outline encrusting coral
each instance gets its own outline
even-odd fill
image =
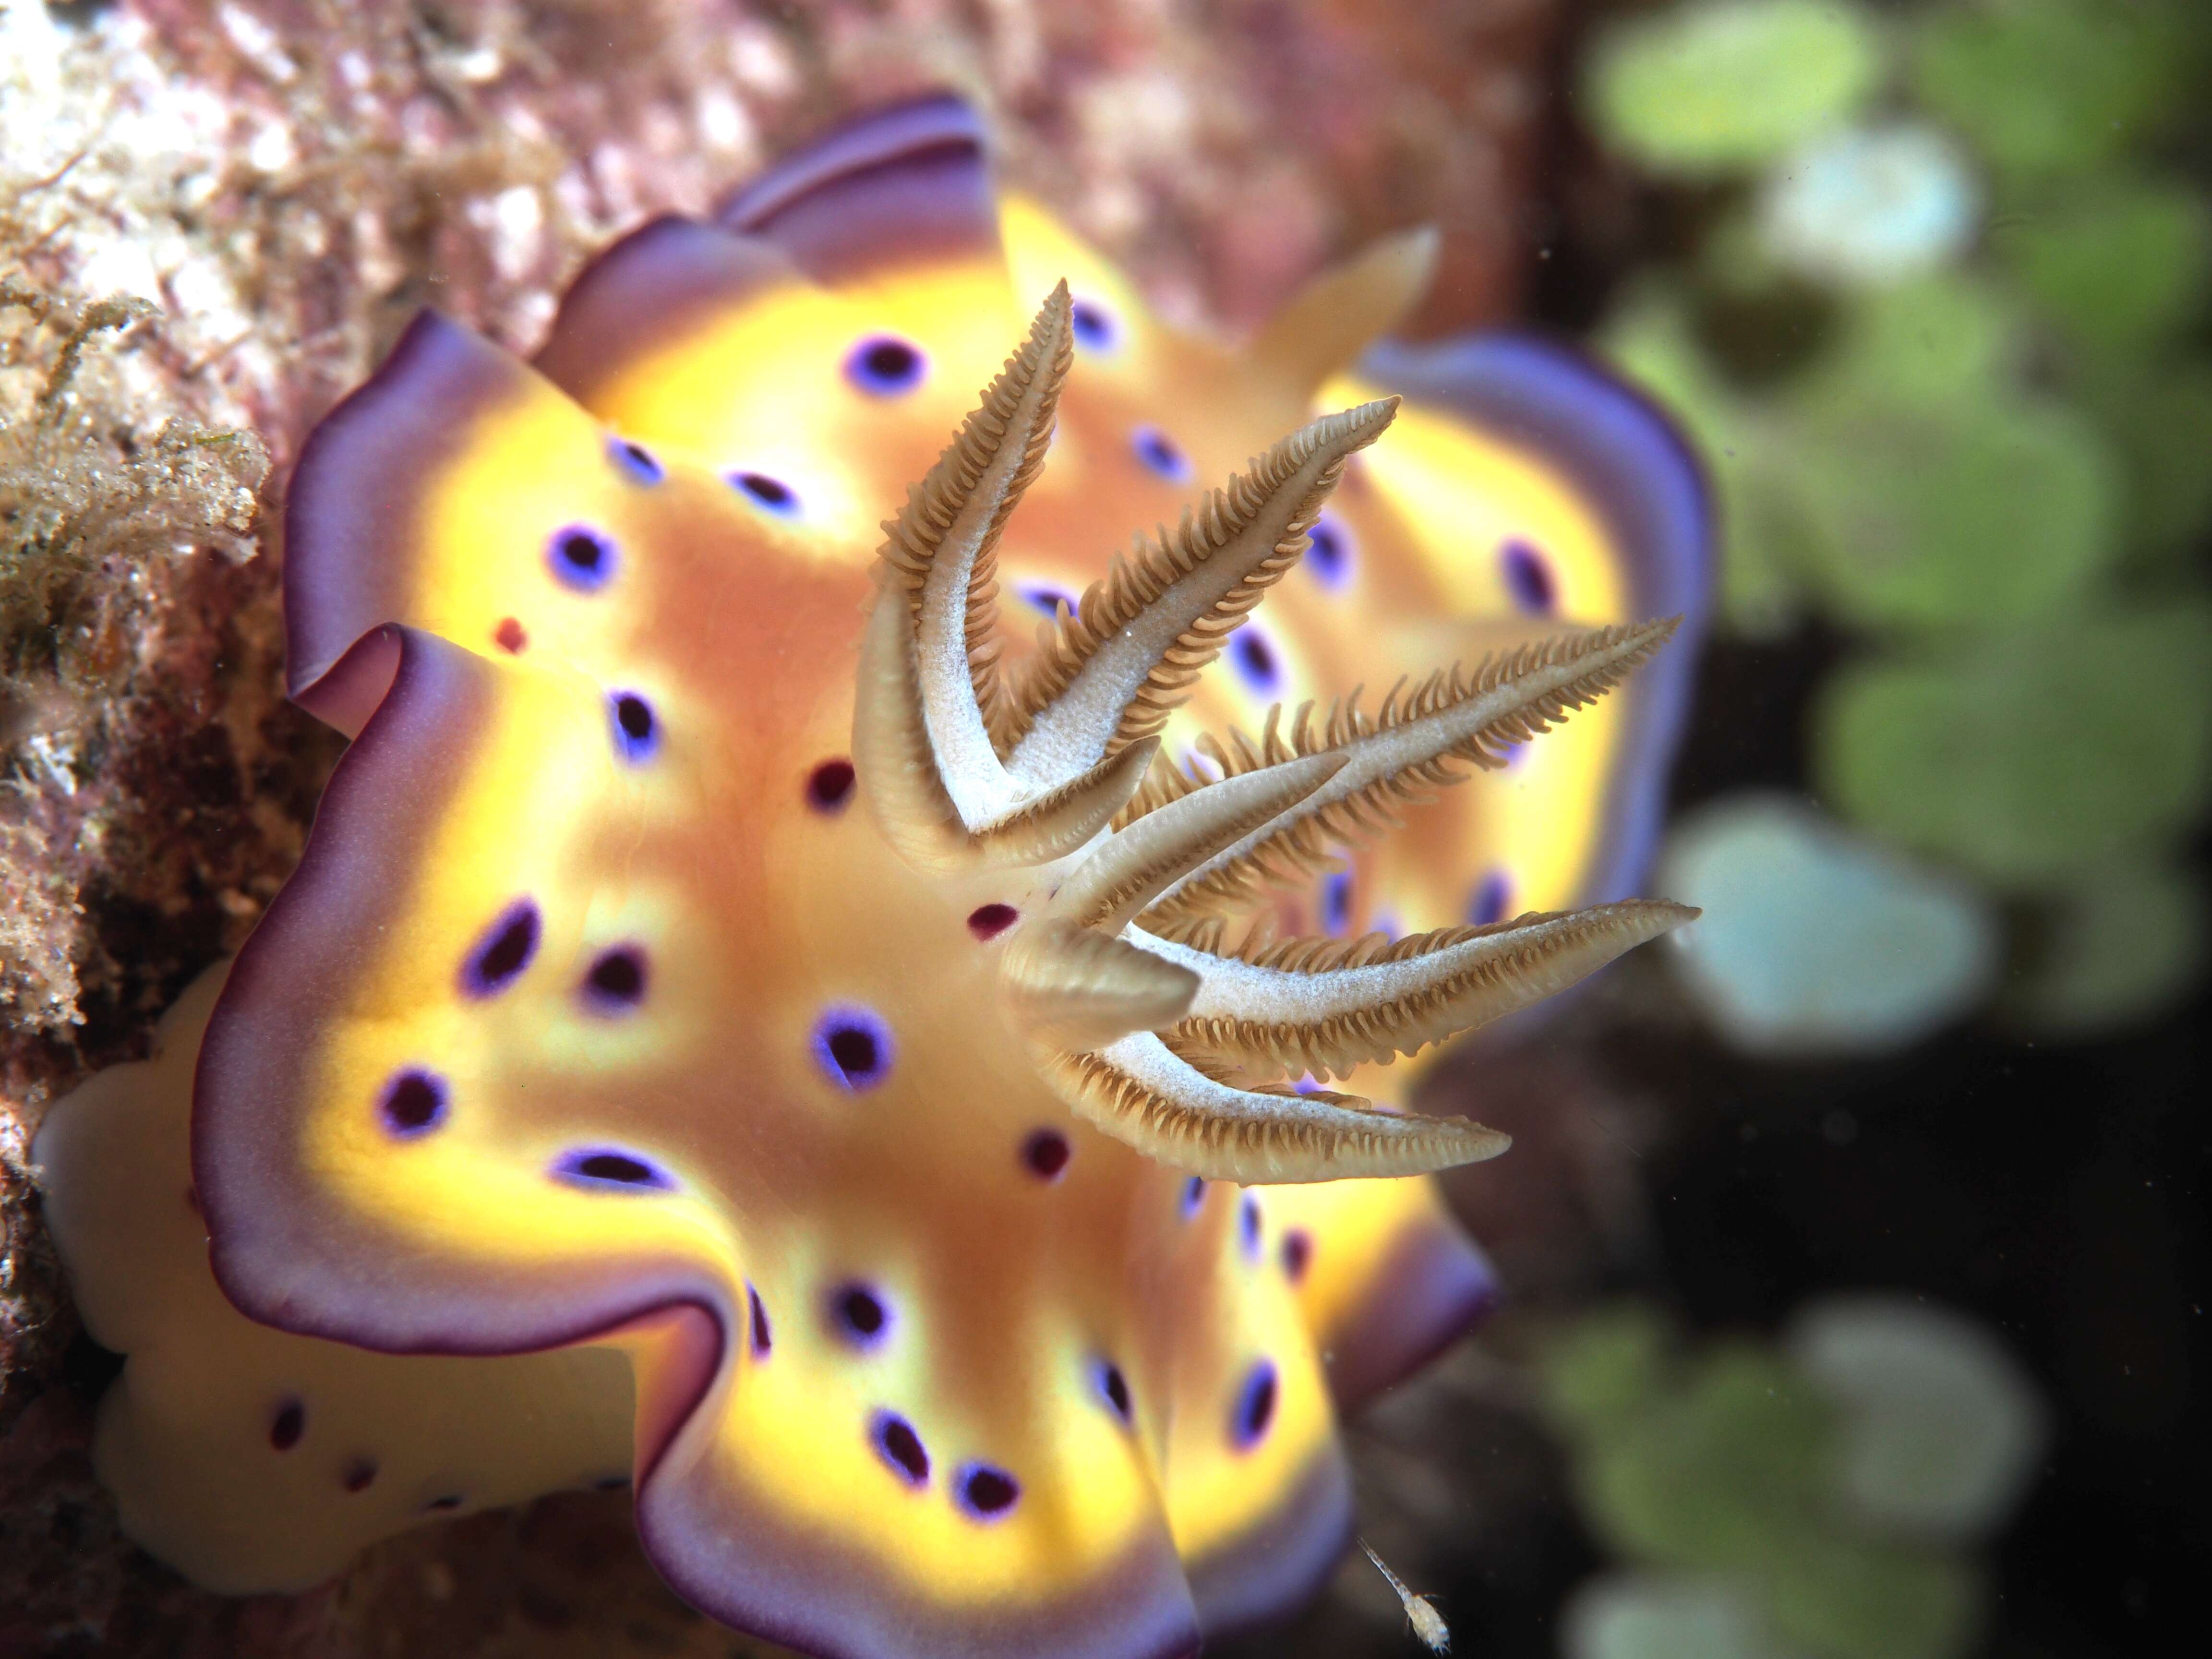
[[[638,1525],[649,1555],[684,1596],[728,1623],[828,1655],[1173,1652],[1303,1595],[1344,1545],[1348,1500],[1334,1416],[1419,1362],[1487,1304],[1489,1274],[1421,1180],[1374,1181],[1495,1153],[1502,1137],[1398,1109],[1380,1062],[1540,998],[1687,914],[1641,900],[1504,921],[1498,879],[1468,880],[1478,845],[1534,893],[1620,884],[1668,723],[1664,697],[1574,719],[1585,769],[1542,771],[1513,752],[1644,662],[1674,626],[1609,619],[1652,592],[1699,597],[1705,544],[1693,475],[1642,406],[1575,362],[1526,346],[1420,364],[1447,409],[1336,393],[1310,340],[1251,374],[1151,325],[1113,275],[1028,204],[994,199],[968,112],[931,99],[840,131],[738,194],[715,227],[664,220],[611,250],[580,279],[535,370],[433,315],[306,446],[288,497],[287,623],[294,696],[352,736],[301,866],[222,984],[169,1028],[161,1065],[64,1105],[40,1139],[56,1223],[97,1332],[130,1353],[102,1426],[102,1465],[140,1532],[228,1588],[300,1582],[379,1530],[611,1471],[575,1422],[633,1419]],[[1366,866],[1375,895],[1446,918],[1425,934],[1226,946],[1213,923],[1147,926],[1156,901],[1310,875],[1311,838],[1379,823],[1471,765],[1568,810],[1556,825],[1486,821],[1503,796],[1459,787],[1449,868],[1387,836]],[[186,1331],[161,1246],[96,1228],[134,1159],[89,1152],[123,1122],[173,1135],[184,1058],[197,1048],[190,1178],[149,1154],[208,1232],[222,1293],[265,1328]],[[1376,660],[1370,630],[1458,579],[1469,533],[1490,539],[1491,655],[1364,714],[1328,659]],[[1214,778],[1170,767],[1206,665],[1224,652],[1267,734]],[[1073,605],[1059,595],[1108,513],[1182,512]],[[1418,242],[1323,291],[1366,295],[1368,328],[1334,331],[1346,356],[1419,287]],[[1037,265],[1059,279],[1028,337],[929,465],[988,364]],[[1001,663],[1001,581],[1052,616],[1030,663]],[[1216,491],[1187,487],[1317,398],[1327,408]],[[1264,712],[1306,687],[1342,700],[1320,726]],[[921,474],[878,555],[869,510]]]

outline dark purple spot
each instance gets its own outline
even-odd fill
[[[890,1310],[875,1291],[863,1284],[847,1284],[834,1291],[830,1300],[830,1314],[833,1331],[862,1349],[874,1347],[886,1337],[892,1321]]]
[[[889,1412],[880,1412],[875,1416],[872,1437],[880,1455],[909,1485],[919,1487],[927,1483],[931,1468],[927,1452],[912,1425],[901,1416]]]
[[[1310,1266],[1313,1247],[1312,1236],[1304,1229],[1291,1229],[1285,1231],[1281,1240],[1280,1258],[1284,1272],[1292,1285],[1302,1283]]]
[[[1111,1362],[1100,1361],[1097,1376],[1097,1384],[1100,1394],[1115,1414],[1126,1424],[1133,1419],[1133,1401],[1128,1386],[1121,1370]]]
[[[889,397],[908,392],[921,383],[926,362],[920,350],[903,338],[879,335],[860,342],[848,356],[844,372],[856,387],[874,396]]]
[[[1239,1450],[1249,1449],[1264,1437],[1274,1416],[1279,1389],[1277,1371],[1273,1361],[1263,1359],[1255,1364],[1240,1390],[1231,1420],[1231,1441]]]
[[[1133,450],[1140,462],[1160,478],[1173,483],[1188,483],[1194,474],[1190,461],[1176,444],[1154,426],[1139,426],[1132,435]]]
[[[1076,596],[1065,589],[1048,584],[1027,584],[1018,590],[1023,600],[1050,618],[1057,619],[1064,613],[1073,613],[1078,603]]]
[[[1031,1173],[1046,1181],[1056,1181],[1067,1167],[1072,1153],[1068,1140],[1058,1130],[1040,1127],[1026,1138],[1021,1150],[1022,1162]]]
[[[345,1492],[356,1494],[368,1489],[375,1480],[378,1473],[378,1464],[373,1458],[358,1457],[350,1461],[346,1466],[342,1475],[342,1486]]]
[[[1351,575],[1354,541],[1347,526],[1332,514],[1323,513],[1310,529],[1306,563],[1322,586],[1333,590],[1343,588]]]
[[[868,1089],[881,1082],[890,1068],[893,1045],[888,1028],[872,1012],[856,1007],[842,1007],[825,1012],[812,1035],[812,1046],[817,1063],[839,1086],[855,1091]]]
[[[609,445],[610,454],[619,468],[637,482],[647,484],[657,484],[665,477],[665,469],[655,456],[641,445],[627,440],[611,439]]]
[[[967,919],[968,928],[978,941],[988,941],[1011,927],[1018,918],[1018,913],[1012,906],[1001,902],[992,902],[977,908]]]
[[[604,586],[614,574],[618,557],[615,544],[603,533],[587,526],[572,525],[555,532],[549,544],[548,559],[554,575],[565,585],[579,591],[593,591]]]
[[[1333,935],[1343,935],[1349,928],[1352,906],[1352,877],[1349,872],[1338,872],[1325,876],[1321,884],[1320,908],[1323,931]]]
[[[195,1183],[188,1183],[185,1188],[184,1198],[185,1206],[189,1212],[197,1217],[204,1217],[204,1207]]]
[[[1510,895],[1510,883],[1504,871],[1492,870],[1485,876],[1475,890],[1468,907],[1469,920],[1474,926],[1490,926],[1504,918]]]
[[[518,619],[511,616],[502,619],[495,631],[495,641],[500,647],[511,654],[518,654],[526,647],[528,635]]]
[[[1085,349],[1095,352],[1104,352],[1111,349],[1117,342],[1119,331],[1110,313],[1097,301],[1079,298],[1072,304],[1070,314],[1071,329],[1076,343]]]
[[[851,761],[841,757],[820,763],[809,775],[805,792],[808,803],[814,810],[825,813],[835,813],[842,810],[851,794],[855,781],[855,772]]]
[[[593,1190],[635,1192],[673,1190],[677,1184],[673,1176],[646,1159],[623,1149],[603,1148],[578,1148],[561,1155],[551,1168],[555,1177],[569,1184]]]
[[[282,1403],[271,1419],[269,1433],[270,1444],[276,1451],[287,1451],[295,1447],[303,1437],[305,1424],[304,1403],[296,1399],[289,1399]]]
[[[770,1353],[773,1345],[773,1337],[769,1316],[757,1289],[748,1281],[747,1291],[751,1355],[756,1360],[763,1359]]]
[[[1206,1184],[1203,1178],[1194,1176],[1188,1178],[1182,1189],[1179,1206],[1182,1218],[1188,1220],[1194,1217],[1201,1206],[1206,1195]]]
[[[411,1068],[395,1076],[387,1085],[380,1109],[387,1128],[397,1136],[410,1137],[430,1131],[441,1121],[447,1106],[447,1089],[443,1079],[427,1071]]]
[[[458,1493],[448,1493],[430,1500],[424,1507],[428,1512],[449,1512],[459,1510],[465,1503],[464,1496]]]
[[[629,1012],[641,1001],[646,988],[646,968],[642,951],[636,947],[624,945],[605,951],[598,957],[587,972],[584,983],[584,999],[596,1012],[611,1014]]]
[[[1261,1215],[1259,1203],[1255,1196],[1248,1193],[1243,1198],[1239,1209],[1240,1241],[1244,1253],[1249,1260],[1257,1260],[1261,1241]]]
[[[1231,645],[1231,658],[1237,672],[1253,691],[1264,696],[1273,696],[1279,688],[1281,676],[1279,665],[1273,649],[1261,632],[1249,623],[1239,630]]]
[[[593,1490],[606,1492],[626,1489],[632,1484],[630,1476],[627,1474],[610,1474],[594,1478],[588,1483]]]
[[[794,516],[799,510],[798,496],[789,486],[775,477],[754,471],[739,471],[729,475],[727,481],[763,509],[782,517]]]
[[[650,704],[643,697],[633,692],[617,692],[609,696],[616,747],[623,758],[635,765],[649,759],[659,747],[659,733],[657,720]]]
[[[959,1506],[975,1519],[988,1521],[998,1519],[1012,1508],[1019,1498],[1019,1485],[1014,1477],[1003,1470],[979,1462],[965,1466],[956,1477],[955,1490]]]
[[[1517,538],[1504,542],[1499,553],[1502,571],[1509,592],[1516,604],[1524,613],[1549,615],[1556,606],[1555,582],[1550,566],[1540,552],[1531,544]]]
[[[475,998],[488,997],[506,990],[526,969],[534,956],[540,937],[540,917],[536,905],[527,898],[515,902],[496,920],[462,966],[461,988],[464,994]]]

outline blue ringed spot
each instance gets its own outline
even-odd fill
[[[1077,345],[1088,352],[1104,353],[1112,350],[1118,343],[1120,330],[1112,314],[1101,302],[1087,298],[1073,300],[1070,313],[1071,331]]]
[[[1206,1184],[1203,1178],[1193,1175],[1185,1182],[1179,1200],[1179,1212],[1182,1218],[1187,1221],[1194,1217],[1202,1205],[1206,1195]]]
[[[409,1068],[396,1074],[386,1087],[380,1106],[380,1114],[389,1133],[400,1139],[412,1139],[436,1128],[443,1120],[448,1109],[448,1089],[444,1079],[421,1068]]]
[[[1262,631],[1249,622],[1240,628],[1230,644],[1231,658],[1238,675],[1256,695],[1271,697],[1279,692],[1283,677],[1278,655]]]
[[[976,1462],[963,1466],[956,1474],[953,1487],[957,1504],[971,1518],[988,1523],[1002,1518],[1018,1502],[1020,1492],[1019,1483],[1011,1474],[990,1465]]]
[[[848,380],[857,388],[875,397],[897,396],[919,386],[926,373],[926,360],[919,349],[907,340],[890,335],[877,335],[861,340],[849,351],[843,368]]]
[[[1309,544],[1304,562],[1322,586],[1332,591],[1340,590],[1348,584],[1352,573],[1356,543],[1347,525],[1333,513],[1324,511],[1309,530]]]
[[[878,1292],[863,1283],[849,1282],[837,1286],[829,1297],[828,1314],[832,1332],[854,1346],[866,1352],[881,1345],[889,1336],[895,1319],[891,1310]]]
[[[1133,1399],[1125,1376],[1118,1365],[1103,1359],[1097,1362],[1095,1370],[1095,1384],[1100,1395],[1115,1415],[1126,1425],[1133,1421]]]
[[[652,758],[659,746],[660,732],[657,718],[649,702],[634,691],[621,691],[610,694],[609,706],[617,750],[626,762],[636,765]]]
[[[1557,602],[1556,583],[1551,567],[1540,550],[1529,542],[1516,537],[1503,544],[1498,556],[1505,585],[1516,606],[1527,614],[1548,615],[1555,610]]]
[[[538,908],[526,897],[511,904],[492,924],[463,963],[459,983],[463,994],[472,999],[485,999],[507,990],[530,965],[539,943],[541,927]]]
[[[1256,1261],[1260,1255],[1262,1232],[1261,1208],[1256,1195],[1247,1193],[1243,1199],[1239,1210],[1239,1230],[1242,1249],[1248,1261]]]
[[[556,1179],[586,1190],[629,1193],[674,1190],[678,1183],[670,1174],[635,1152],[615,1147],[583,1147],[564,1152],[554,1164],[550,1172]]]
[[[1138,427],[1132,434],[1132,449],[1139,462],[1158,477],[1170,483],[1188,483],[1194,475],[1190,459],[1176,444],[1158,428],[1148,424]]]
[[[827,1010],[817,1024],[810,1040],[817,1065],[836,1085],[854,1091],[872,1088],[884,1080],[892,1062],[894,1048],[890,1029],[872,1012],[855,1006]]]
[[[1350,872],[1338,872],[1325,875],[1321,884],[1320,909],[1322,930],[1331,935],[1342,936],[1349,928],[1352,909],[1352,877]]]
[[[1067,590],[1048,584],[1034,583],[1024,585],[1018,590],[1022,600],[1049,618],[1057,620],[1064,614],[1073,614],[1078,604],[1077,597]]]
[[[888,1411],[878,1411],[871,1425],[871,1439],[883,1460],[909,1486],[919,1489],[927,1484],[930,1468],[929,1455],[912,1425],[903,1417]]]
[[[547,560],[552,574],[562,585],[579,592],[597,592],[612,579],[620,559],[615,541],[601,532],[587,525],[573,524],[555,531],[547,544]]]
[[[660,461],[648,450],[634,441],[611,437],[608,444],[610,455],[619,468],[636,482],[648,485],[659,483],[665,477],[665,469]]]
[[[799,497],[790,486],[773,477],[756,471],[740,471],[727,475],[727,482],[762,509],[780,517],[794,518],[799,511]]]
[[[1510,885],[1504,871],[1493,869],[1484,876],[1471,898],[1468,912],[1470,923],[1479,927],[1493,925],[1504,918],[1510,896]]]
[[[1278,1402],[1279,1380],[1274,1363],[1264,1358],[1255,1364],[1239,1391],[1231,1418],[1231,1432],[1232,1445],[1240,1451],[1250,1450],[1263,1438],[1271,1425]]]
[[[581,990],[586,1006],[593,1012],[611,1016],[629,1012],[638,1006],[646,992],[647,978],[646,959],[642,950],[634,945],[618,945],[600,952],[586,972]]]

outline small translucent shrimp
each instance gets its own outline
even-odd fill
[[[1448,1626],[1428,1597],[1413,1593],[1365,1540],[1361,1540],[1361,1548],[1401,1600],[1415,1636],[1433,1653],[1442,1655],[1450,1651],[1450,1635]]]

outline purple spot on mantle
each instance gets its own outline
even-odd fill
[[[665,477],[665,470],[656,456],[641,446],[631,441],[618,439],[609,439],[609,453],[619,469],[636,482],[648,485],[659,483]]]
[[[1056,1182],[1065,1171],[1072,1155],[1072,1150],[1066,1138],[1058,1131],[1051,1128],[1040,1128],[1030,1134],[1024,1143],[1021,1153],[1022,1162],[1030,1173],[1047,1182]]]
[[[1302,1228],[1292,1228],[1284,1233],[1279,1248],[1282,1266],[1286,1277],[1293,1285],[1302,1284],[1310,1267],[1313,1250],[1313,1240],[1310,1232]]]
[[[755,471],[744,471],[727,474],[727,481],[756,505],[776,516],[788,518],[796,516],[799,509],[799,497],[788,484],[771,476]]]
[[[837,757],[818,763],[809,775],[805,791],[808,805],[817,811],[832,815],[842,811],[850,796],[857,776],[851,760]]]
[[[409,1068],[396,1074],[387,1085],[380,1106],[380,1113],[389,1132],[400,1138],[412,1138],[434,1129],[442,1121],[448,1107],[448,1091],[444,1079],[421,1068]]]
[[[955,1499],[960,1508],[974,1519],[988,1522],[1000,1519],[1013,1508],[1019,1497],[1020,1486],[1014,1476],[1001,1469],[981,1462],[966,1465],[955,1475],[954,1486]]]
[[[1264,633],[1249,622],[1240,628],[1230,645],[1230,656],[1239,676],[1254,693],[1264,696],[1273,696],[1279,690],[1282,677],[1279,654]]]
[[[1485,875],[1471,898],[1468,913],[1471,924],[1477,926],[1490,926],[1504,919],[1510,896],[1510,884],[1504,871],[1494,869]]]
[[[1242,1249],[1248,1261],[1256,1261],[1259,1257],[1261,1241],[1261,1216],[1259,1202],[1255,1195],[1246,1193],[1239,1207],[1239,1232]]]
[[[862,339],[848,354],[843,368],[852,385],[874,397],[892,397],[910,391],[921,384],[927,370],[924,356],[912,343],[894,336],[881,335]]]
[[[629,1012],[641,1003],[647,984],[646,962],[643,950],[633,945],[620,945],[602,951],[587,971],[581,993],[587,1006],[594,1012],[611,1016]]]
[[[858,1006],[842,1006],[827,1010],[817,1024],[811,1041],[817,1065],[839,1086],[857,1091],[874,1087],[886,1077],[893,1058],[893,1043],[888,1026],[871,1011]]]
[[[1194,476],[1192,463],[1181,448],[1156,426],[1141,425],[1132,434],[1132,448],[1138,459],[1151,471],[1166,482],[1180,483],[1188,483]]]
[[[1273,1362],[1262,1358],[1255,1364],[1240,1390],[1233,1413],[1231,1427],[1232,1444],[1239,1450],[1249,1450],[1265,1437],[1273,1422],[1279,1395],[1279,1377]]]
[[[539,943],[541,927],[539,912],[534,902],[526,897],[512,903],[491,925],[463,964],[459,981],[464,995],[479,1000],[505,991],[529,966]]]
[[[1126,1424],[1133,1420],[1133,1399],[1124,1374],[1117,1365],[1109,1361],[1101,1360],[1097,1363],[1096,1384],[1100,1395],[1117,1418]]]
[[[1531,543],[1517,538],[1505,541],[1499,551],[1500,566],[1507,589],[1517,607],[1527,614],[1548,615],[1555,610],[1557,600],[1556,586],[1552,568],[1540,551]]]
[[[927,1484],[931,1466],[927,1452],[912,1424],[897,1413],[884,1411],[875,1414],[870,1435],[880,1455],[910,1486],[918,1488]]]
[[[748,1281],[746,1286],[749,1316],[750,1353],[755,1360],[765,1359],[772,1351],[773,1337],[769,1319],[757,1290]]]
[[[550,568],[562,584],[579,592],[592,592],[603,587],[614,575],[619,557],[614,540],[593,527],[574,523],[556,531],[549,539],[547,556]]]
[[[651,758],[659,745],[659,730],[654,712],[646,699],[634,692],[611,693],[609,702],[617,752],[627,761],[635,765]]]
[[[1324,511],[1309,530],[1309,544],[1304,562],[1323,587],[1334,592],[1346,586],[1351,578],[1356,543],[1348,526],[1333,513]]]
[[[1179,1202],[1179,1213],[1187,1222],[1196,1215],[1205,1199],[1206,1184],[1203,1178],[1194,1176],[1188,1178],[1182,1188]]]
[[[553,1164],[551,1173],[565,1183],[591,1190],[617,1192],[670,1191],[678,1186],[674,1178],[659,1166],[633,1152],[614,1147],[576,1148],[562,1154]]]
[[[828,1310],[832,1331],[856,1347],[865,1351],[877,1347],[888,1337],[894,1321],[892,1310],[879,1294],[866,1284],[853,1282],[839,1285],[830,1297]]]
[[[298,1444],[303,1435],[306,1419],[304,1402],[295,1397],[285,1400],[280,1406],[271,1419],[269,1435],[270,1444],[275,1451],[288,1451]]]
[[[1076,343],[1088,352],[1103,353],[1111,350],[1118,342],[1120,331],[1112,313],[1101,303],[1093,300],[1079,298],[1073,302],[1070,313],[1071,330]]]

